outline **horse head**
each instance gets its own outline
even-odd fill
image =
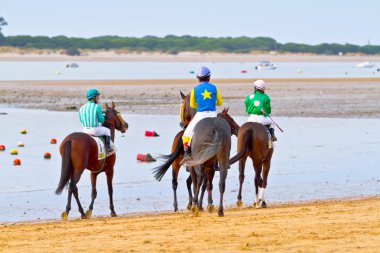
[[[234,120],[228,113],[229,108],[224,108],[222,112],[220,113],[218,113],[218,117],[224,118],[228,123],[230,125],[231,131],[231,135],[233,135],[237,136],[239,128],[240,128],[239,126]]]
[[[106,102],[105,107],[106,107],[105,118],[105,126],[109,126],[107,127],[113,126],[118,130],[123,133],[125,133],[128,128],[128,123],[125,122],[121,115],[121,113],[116,110],[115,109],[115,104],[116,103],[112,102],[112,106],[110,108]]]
[[[190,107],[190,95],[184,95],[181,90],[180,93],[182,100],[180,111],[180,126],[183,128],[187,127],[187,126],[190,122],[196,113],[196,111],[195,109]]]

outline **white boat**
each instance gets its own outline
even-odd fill
[[[367,62],[363,62],[356,65],[357,68],[372,68],[376,65],[375,64],[368,61]]]
[[[77,68],[80,66],[76,63],[69,63],[71,64],[66,64],[66,68]]]
[[[262,61],[258,64],[260,65],[255,66],[255,69],[260,70],[273,70],[277,68],[276,66],[269,61]]]

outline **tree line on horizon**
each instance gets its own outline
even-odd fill
[[[225,37],[217,38],[189,36],[190,35],[180,36],[169,35],[164,37],[148,36],[140,38],[133,37],[105,36],[90,38],[78,38],[62,36],[49,37],[47,36],[30,36],[26,35],[10,36],[4,36],[1,32],[1,26],[7,25],[6,21],[0,17],[0,46],[4,46],[25,49],[45,49],[58,50],[62,49],[71,55],[79,55],[81,50],[115,50],[120,49],[134,51],[146,51],[163,52],[171,54],[176,54],[183,51],[215,52],[238,53],[249,53],[253,51],[304,53],[308,53],[330,55],[353,53],[358,53],[371,55],[376,54],[380,54],[380,46],[374,45],[370,45],[360,46],[351,44],[325,43],[317,45],[311,45],[299,43],[279,43],[271,37],[258,37],[254,38],[248,37]]]

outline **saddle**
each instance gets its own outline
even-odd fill
[[[113,146],[113,151],[109,153],[106,153],[105,142],[105,137],[103,136],[95,137],[97,136],[91,136],[95,141],[97,143],[98,151],[98,160],[101,160],[107,157],[112,155],[116,152],[116,148],[114,147]],[[112,141],[111,140],[111,145],[113,145]]]

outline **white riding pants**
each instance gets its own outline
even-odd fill
[[[93,136],[103,136],[105,135],[110,136],[110,130],[108,128],[101,126],[97,126],[99,127],[85,127],[83,128],[83,132]]]
[[[191,141],[191,139],[194,133],[194,129],[197,123],[201,120],[205,118],[210,118],[217,117],[217,112],[215,111],[204,111],[202,112],[197,112],[194,117],[189,124],[185,130],[183,135],[184,137],[188,137],[190,139],[189,141],[189,145]]]
[[[270,128],[273,128],[273,123],[271,119],[270,118],[263,115],[261,115],[251,114],[248,119],[248,122],[255,122],[259,123],[263,125],[270,125]]]

